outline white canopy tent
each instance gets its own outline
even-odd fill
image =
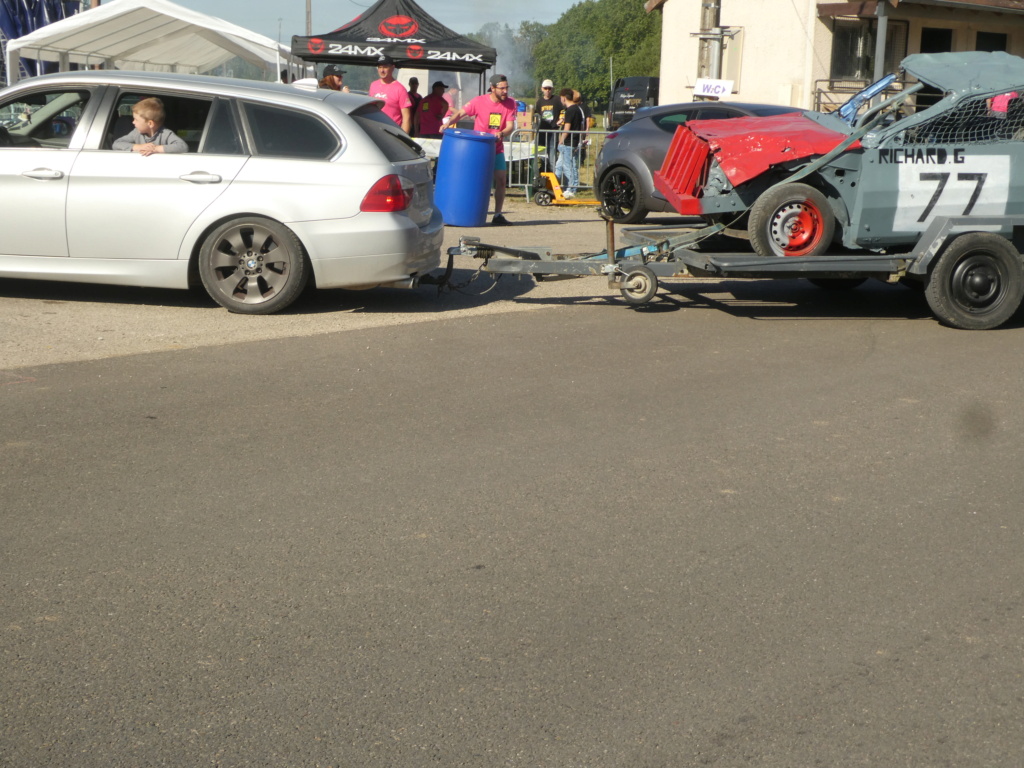
[[[218,18],[184,8],[166,0],[111,0],[95,8],[87,9],[74,16],[53,23],[7,43],[7,71],[9,84],[18,79],[20,57],[59,63],[62,72],[72,63],[86,66],[99,65],[105,68],[192,73],[207,73],[236,56],[262,69],[270,79],[276,79],[285,62],[294,63],[289,48],[261,35]]]

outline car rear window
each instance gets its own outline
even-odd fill
[[[657,126],[664,131],[673,132],[677,126],[692,118],[696,110],[684,112],[666,114],[652,119]]]
[[[382,152],[390,162],[399,162],[418,159],[424,156],[422,148],[399,129],[397,125],[374,105],[367,106],[349,114]]]
[[[339,141],[334,132],[320,119],[310,114],[282,108],[259,104],[245,103],[244,108],[253,139],[255,154],[272,157],[286,157],[300,159],[328,159],[339,150]]]

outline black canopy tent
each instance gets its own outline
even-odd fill
[[[390,55],[398,67],[482,74],[495,65],[497,55],[495,49],[475,42],[450,30],[430,16],[412,0],[380,0],[356,19],[330,33],[308,37],[292,36],[291,53],[305,61],[374,66],[381,54]]]

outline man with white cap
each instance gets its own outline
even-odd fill
[[[558,122],[563,109],[560,96],[553,91],[553,82],[549,79],[544,79],[541,87],[542,95],[535,103],[535,113],[537,117],[538,145],[546,147],[549,163],[548,170],[552,172],[557,159],[558,129]]]

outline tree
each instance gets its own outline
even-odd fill
[[[550,78],[555,82],[556,90],[566,87],[577,89],[598,110],[606,109],[610,96],[610,59],[613,63],[615,77],[636,76],[658,76],[660,68],[661,19],[660,13],[646,13],[641,0],[585,0],[567,10],[556,23],[547,27],[544,36],[533,48],[533,68],[538,78]]]

